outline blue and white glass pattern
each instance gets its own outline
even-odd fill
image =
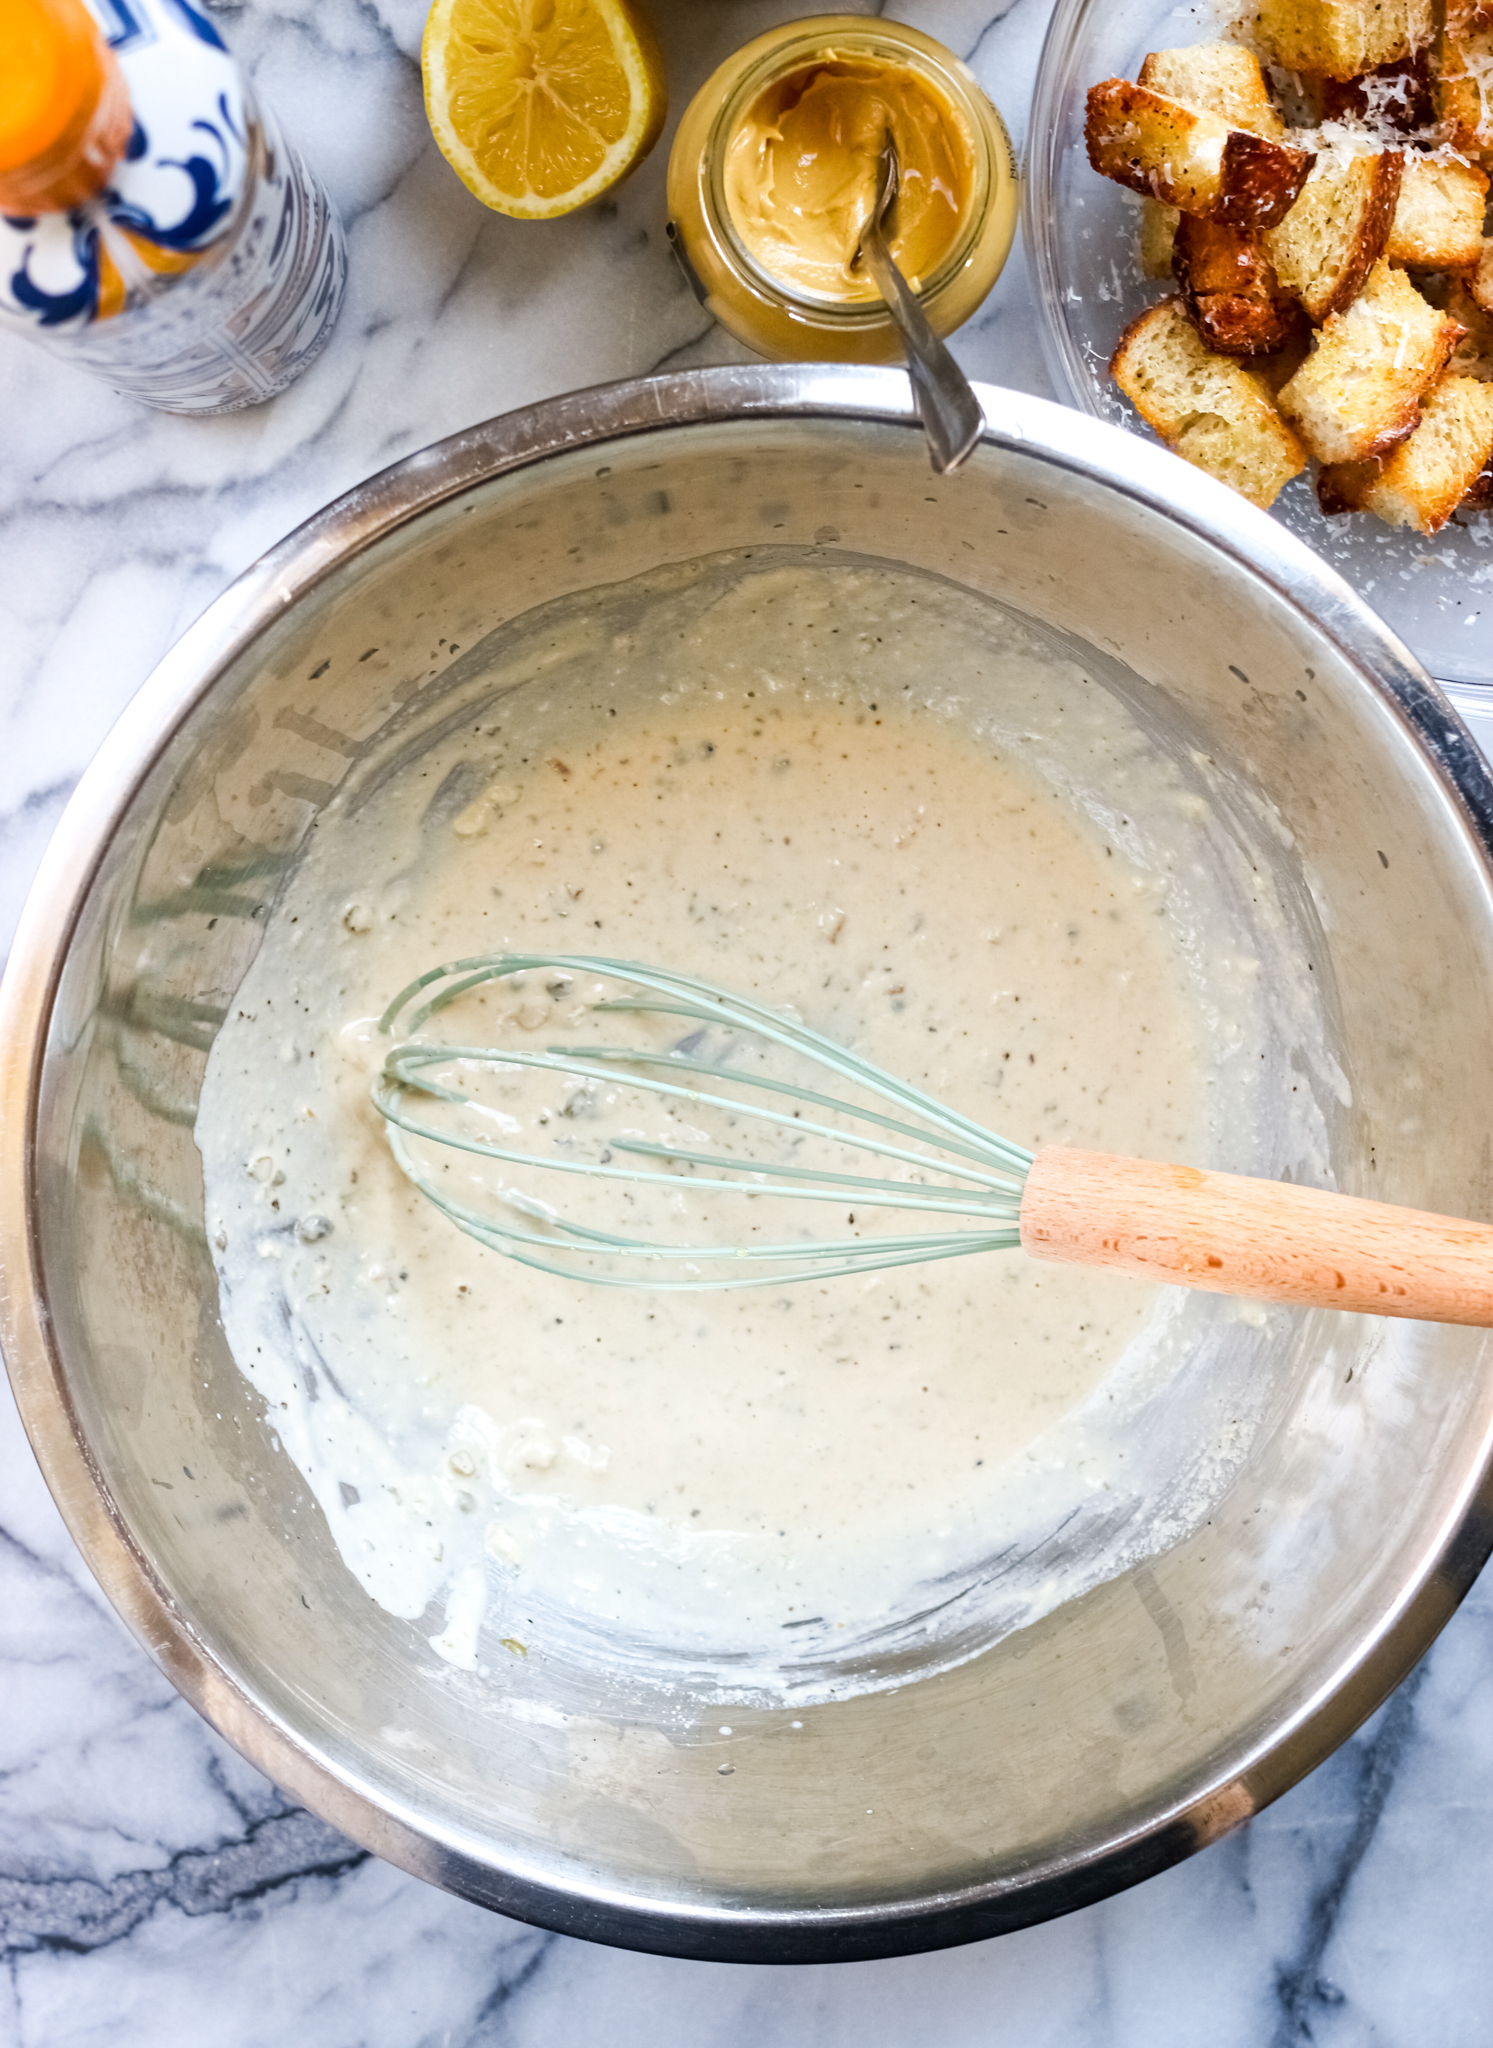
[[[140,400],[172,410],[214,414],[267,398],[290,383],[324,346],[340,306],[347,262],[340,227],[328,197],[254,97],[212,22],[187,0],[89,0],[124,73],[135,121],[130,141],[103,192],[72,210],[26,218],[0,217],[0,320]]]

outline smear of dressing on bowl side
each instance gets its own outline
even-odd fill
[[[528,1270],[462,1236],[396,1169],[368,1091],[387,1048],[376,1021],[395,991],[442,959],[531,948],[660,961],[779,1006],[1009,1137],[1232,1165],[1255,1164],[1275,1046],[1320,1032],[1284,915],[1220,823],[1202,770],[1158,749],[1127,705],[1027,629],[961,592],[890,569],[738,563],[678,571],[582,601],[509,652],[502,686],[398,761],[365,768],[322,814],[212,1052],[197,1128],[227,1336],[355,1573],[382,1607],[422,1624],[440,1656],[466,1669],[499,1669],[509,1644],[594,1638],[598,1659],[722,1690],[834,1692],[971,1652],[1192,1528],[1239,1464],[1268,1397],[1264,1316],[1005,1253],[742,1295],[601,1290]],[[445,1013],[441,1036],[554,1040],[574,991],[536,978]],[[1310,1150],[1321,1138],[1305,1092],[1275,1135]]]

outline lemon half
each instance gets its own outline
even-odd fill
[[[599,196],[629,172],[651,149],[662,128],[667,104],[662,61],[650,23],[632,0],[433,0],[423,39],[422,64],[428,119],[439,147],[465,185],[488,206],[510,216],[540,220],[568,213]]]

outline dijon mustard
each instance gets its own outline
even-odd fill
[[[702,300],[735,335],[765,356],[899,361],[900,343],[874,283],[856,254],[874,202],[878,159],[888,134],[897,146],[901,190],[890,222],[892,251],[937,332],[948,333],[975,310],[999,274],[1014,234],[1018,186],[1014,160],[999,116],[967,69],[942,45],[906,26],[854,16],[828,16],[785,25],[749,43],[714,74],[685,112],[668,168],[671,233]]]

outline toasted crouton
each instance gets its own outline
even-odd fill
[[[1480,306],[1462,280],[1453,280],[1447,293],[1443,310],[1465,330],[1448,363],[1448,373],[1493,381],[1493,317]]]
[[[1400,193],[1384,253],[1390,263],[1437,271],[1465,271],[1476,269],[1483,250],[1482,228],[1490,179],[1480,170],[1464,163],[1433,159],[1411,150],[1404,155]]]
[[[1286,128],[1276,108],[1257,57],[1235,42],[1211,42],[1148,54],[1138,73],[1139,86],[1219,116],[1232,126],[1276,141],[1285,140]]]
[[[1138,254],[1142,274],[1149,278],[1168,278],[1172,276],[1176,232],[1181,216],[1178,210],[1148,197],[1142,200],[1138,241]]]
[[[1263,380],[1236,360],[1208,350],[1181,302],[1174,298],[1148,310],[1128,326],[1111,362],[1111,373],[1138,411],[1172,450],[1262,507],[1269,507],[1287,482],[1306,466],[1305,450],[1271,403]]]
[[[1260,235],[1213,221],[1182,214],[1174,241],[1174,272],[1203,340],[1209,347],[1231,356],[1271,355],[1283,347],[1302,319],[1293,301],[1284,298]]]
[[[1279,225],[1262,237],[1283,289],[1298,298],[1313,322],[1319,323],[1350,305],[1386,246],[1398,203],[1402,179],[1402,153],[1393,150],[1354,155],[1333,151],[1319,159],[1296,202]]]
[[[1221,117],[1117,78],[1094,86],[1088,94],[1086,138],[1093,169],[1131,189],[1187,211],[1246,227],[1267,227],[1282,218],[1295,199],[1315,159],[1311,153],[1235,128]]]
[[[1254,356],[1280,349],[1294,325],[1290,309],[1281,299],[1270,262],[1252,231],[1184,214],[1148,198],[1141,230],[1141,268],[1150,276],[1176,275],[1206,343],[1225,353]],[[1278,141],[1287,133],[1256,57],[1237,43],[1213,42],[1148,54],[1137,77],[1141,86],[1223,118],[1233,126]]]
[[[1477,268],[1468,275],[1467,283],[1471,296],[1486,313],[1493,314],[1493,241],[1484,240]]]
[[[1462,511],[1474,512],[1493,509],[1493,460],[1490,461],[1472,484],[1458,509]]]
[[[1401,272],[1382,260],[1374,267],[1358,300],[1323,323],[1312,354],[1279,394],[1280,408],[1323,463],[1353,463],[1385,455],[1416,428],[1420,398],[1441,373],[1463,330],[1457,322],[1427,303]]]
[[[1366,510],[1393,526],[1409,527],[1429,535],[1437,531],[1466,499],[1493,453],[1493,386],[1469,377],[1446,376],[1429,393],[1414,431],[1394,451],[1381,468],[1373,462],[1323,469],[1318,482],[1319,499],[1325,511]]]
[[[1433,29],[1433,0],[1253,0],[1245,19],[1260,47],[1285,70],[1344,80],[1409,57],[1430,41]]]
[[[1468,26],[1464,32],[1455,32],[1449,23],[1437,39],[1434,97],[1438,119],[1451,146],[1464,155],[1481,160],[1493,169],[1493,26]]]
[[[1436,119],[1429,53],[1423,51],[1398,63],[1381,66],[1349,79],[1301,78],[1301,86],[1319,121],[1366,127],[1369,133],[1387,140],[1428,129]]]

